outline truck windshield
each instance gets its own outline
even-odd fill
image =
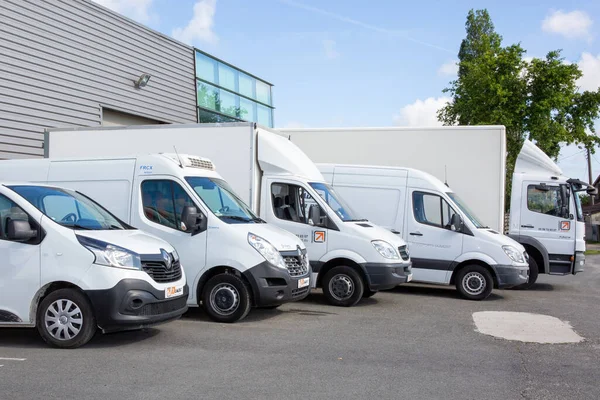
[[[121,221],[97,203],[92,200],[81,193],[70,190],[51,187],[37,186],[9,186],[9,188],[24,198],[53,221],[63,226],[76,230],[115,230],[134,229]]]
[[[230,223],[256,223],[263,222],[252,211],[234,192],[224,180],[204,177],[186,177],[185,179],[211,211],[219,218],[225,222]]]
[[[357,217],[355,213],[343,200],[333,189],[332,187],[324,183],[309,183],[310,185],[319,195],[344,222],[359,221],[365,221],[365,219],[361,219]]]
[[[447,192],[447,194],[450,198],[458,207],[463,213],[473,224],[477,229],[484,228],[488,228],[483,224],[482,224],[470,209],[466,205],[457,195],[456,193],[451,192]]]

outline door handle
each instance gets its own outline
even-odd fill
[[[534,226],[532,225],[521,225],[521,228],[534,228]]]
[[[417,231],[418,232],[411,232],[410,235],[413,236],[423,236],[423,234]]]
[[[391,229],[391,232],[394,234],[400,234],[400,232],[394,229]]]

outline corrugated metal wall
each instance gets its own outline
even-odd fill
[[[166,122],[196,122],[196,106],[193,49],[106,9],[88,0],[0,0],[0,159],[43,156],[43,133],[45,128],[100,125],[102,107]],[[145,72],[152,75],[149,85],[137,90],[132,82]]]

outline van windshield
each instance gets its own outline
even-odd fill
[[[332,187],[324,183],[309,183],[312,188],[317,192],[322,199],[326,201],[331,208],[343,222],[360,221],[367,221],[364,219],[358,218],[356,214],[343,200],[334,190]]]
[[[252,211],[235,193],[224,180],[220,179],[203,177],[186,177],[185,179],[211,211],[219,218],[225,222],[230,223],[256,223],[263,222]]]
[[[484,228],[489,228],[479,221],[479,219],[475,215],[457,195],[456,193],[450,192],[446,193],[449,197],[458,207],[462,212],[473,224],[477,229]]]
[[[9,186],[9,188],[24,198],[53,221],[63,226],[76,230],[115,230],[134,229],[121,221],[97,203],[80,193],[71,190],[51,187],[18,185],[20,186]]]

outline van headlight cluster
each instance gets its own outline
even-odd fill
[[[376,240],[371,242],[375,249],[379,252],[381,256],[387,259],[399,259],[400,257],[397,250],[389,243],[382,240]]]
[[[263,256],[267,261],[273,265],[287,270],[284,259],[279,251],[271,244],[266,240],[254,234],[250,233],[248,235],[248,240],[249,244]]]
[[[511,260],[518,263],[525,263],[525,259],[523,253],[522,253],[516,248],[512,246],[507,245],[502,247],[504,251]]]
[[[95,258],[94,263],[105,266],[128,269],[141,270],[142,268],[140,256],[136,253],[118,246],[113,245],[99,240],[77,235],[78,241],[86,248],[94,254]]]

